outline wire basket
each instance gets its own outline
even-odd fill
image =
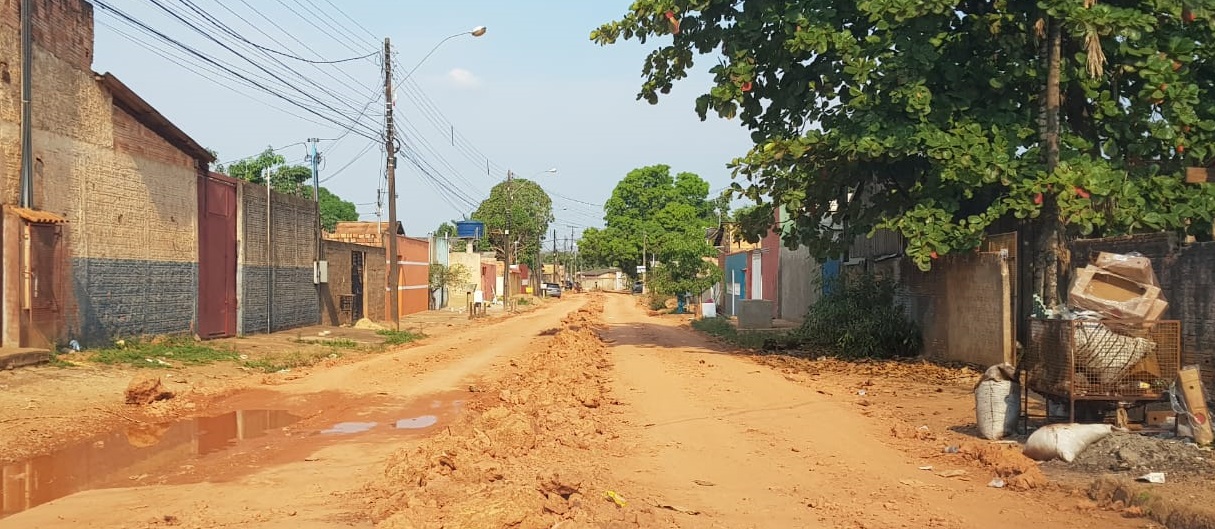
[[[1068,400],[1153,400],[1165,398],[1165,393],[1180,367],[1181,355],[1181,326],[1179,321],[1079,320],[1030,319],[1029,336],[1022,367],[1025,371],[1027,388],[1043,395]]]

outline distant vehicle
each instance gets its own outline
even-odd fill
[[[641,281],[636,281],[632,287],[632,293],[642,293],[644,289],[644,283]]]
[[[560,298],[562,294],[562,289],[560,285],[556,283],[544,283],[544,290],[547,296],[551,297]]]

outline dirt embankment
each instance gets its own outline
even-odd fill
[[[423,529],[449,527],[567,529],[605,525],[616,528],[663,526],[662,513],[615,494],[609,470],[601,457],[590,457],[590,453],[611,454],[620,440],[611,430],[605,407],[614,402],[605,383],[612,363],[598,334],[604,300],[600,297],[566,318],[559,329],[542,332],[525,360],[513,362],[505,374],[481,388],[486,396],[470,404],[467,413],[450,427],[414,448],[398,452],[388,460],[383,476],[368,486],[372,519],[384,529]]]

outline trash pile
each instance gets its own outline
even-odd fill
[[[1068,297],[1068,305],[1048,312],[1043,310],[1041,315],[1049,319],[1077,320],[1067,337],[1079,379],[1094,388],[1068,388],[1069,392],[1128,393],[1161,393],[1167,386],[1171,372],[1180,362],[1180,358],[1166,358],[1164,364],[1171,369],[1162,369],[1161,348],[1153,336],[1154,327],[1147,323],[1159,321],[1168,307],[1149,259],[1139,254],[1117,254],[1101,252],[1092,264],[1076,271],[1074,281]],[[1179,356],[1178,344],[1164,344],[1169,346],[1164,353]]]

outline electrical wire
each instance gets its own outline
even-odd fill
[[[347,163],[325,177],[320,179],[318,183],[324,183],[332,179],[342,173],[346,169],[356,162],[360,160],[373,146],[377,145],[376,141],[368,144]]]
[[[198,59],[215,66],[235,77],[263,91],[292,105],[300,108],[324,120],[342,127],[347,126],[333,117],[316,110],[277,91],[226,66],[196,49],[177,40],[116,8],[102,0],[93,0],[94,5],[116,16],[120,19],[158,38],[179,48]],[[374,135],[359,130],[359,134],[374,140]]]

